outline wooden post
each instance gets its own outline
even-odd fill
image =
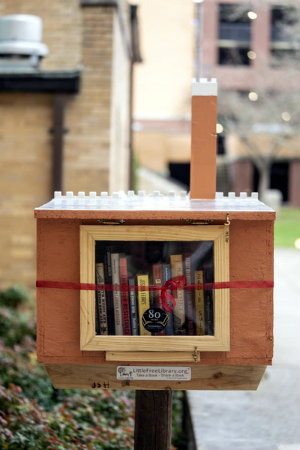
[[[136,390],[136,397],[135,423],[134,442],[134,450],[169,450],[171,445],[172,425],[172,391],[168,390]]]
[[[211,199],[215,198],[216,186],[216,131],[217,109],[217,84],[215,79],[209,81],[200,78],[201,81],[193,82],[192,87],[192,115],[191,138],[191,168],[190,195],[192,199]]]

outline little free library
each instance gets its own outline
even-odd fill
[[[273,229],[275,212],[258,200],[257,193],[230,193],[226,196],[216,192],[216,136],[217,80],[200,79],[192,84],[192,121],[191,192],[161,194],[157,191],[148,194],[144,192],[86,193],[56,192],[52,201],[34,210],[37,221],[37,330],[38,358],[45,366],[56,388],[81,388],[102,387],[116,389],[180,389],[257,389],[267,365],[272,363],[273,341]]]

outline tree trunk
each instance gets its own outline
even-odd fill
[[[155,390],[137,390],[136,393],[135,430],[134,437],[134,450],[169,450],[171,445],[172,423],[172,391],[167,390],[163,391]]]
[[[262,200],[267,189],[269,189],[270,181],[270,171],[271,165],[269,164],[264,165],[264,166],[259,168],[259,183],[258,187],[259,197]]]

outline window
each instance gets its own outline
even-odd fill
[[[128,351],[192,351],[196,348],[200,351],[220,351],[229,349],[229,289],[213,289],[213,282],[228,281],[229,273],[228,227],[223,225],[209,226],[158,226],[144,225],[118,226],[104,225],[102,226],[81,226],[81,283],[97,283],[97,291],[83,290],[81,294],[81,350]]]
[[[296,8],[291,6],[277,5],[272,8],[271,13],[271,34],[270,38],[271,64],[274,66],[279,66],[284,64],[284,59],[293,60],[297,61],[299,57],[298,27],[297,22],[299,23],[299,12]]]
[[[251,61],[249,56],[251,37],[251,21],[247,14],[249,9],[246,5],[228,4],[219,4],[219,22],[218,45],[218,60],[220,65],[249,65]]]

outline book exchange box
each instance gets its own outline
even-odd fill
[[[207,182],[200,175],[205,161],[200,161],[193,147],[198,147],[197,136],[201,139],[207,135],[206,149],[215,145],[209,109],[215,114],[215,101],[209,83],[204,83],[193,97],[191,194],[183,193],[163,195],[156,191],[148,195],[142,192],[88,194],[67,192],[64,196],[58,191],[50,202],[35,210],[37,221],[37,320],[38,360],[44,364],[56,388],[78,388],[101,387],[117,389],[256,389],[266,368],[272,361],[273,336],[273,235],[274,211],[258,200],[257,195],[213,194],[204,191],[214,182],[215,168]],[[215,164],[215,153],[211,164],[208,156],[206,171]],[[205,120],[200,114],[205,109]]]

